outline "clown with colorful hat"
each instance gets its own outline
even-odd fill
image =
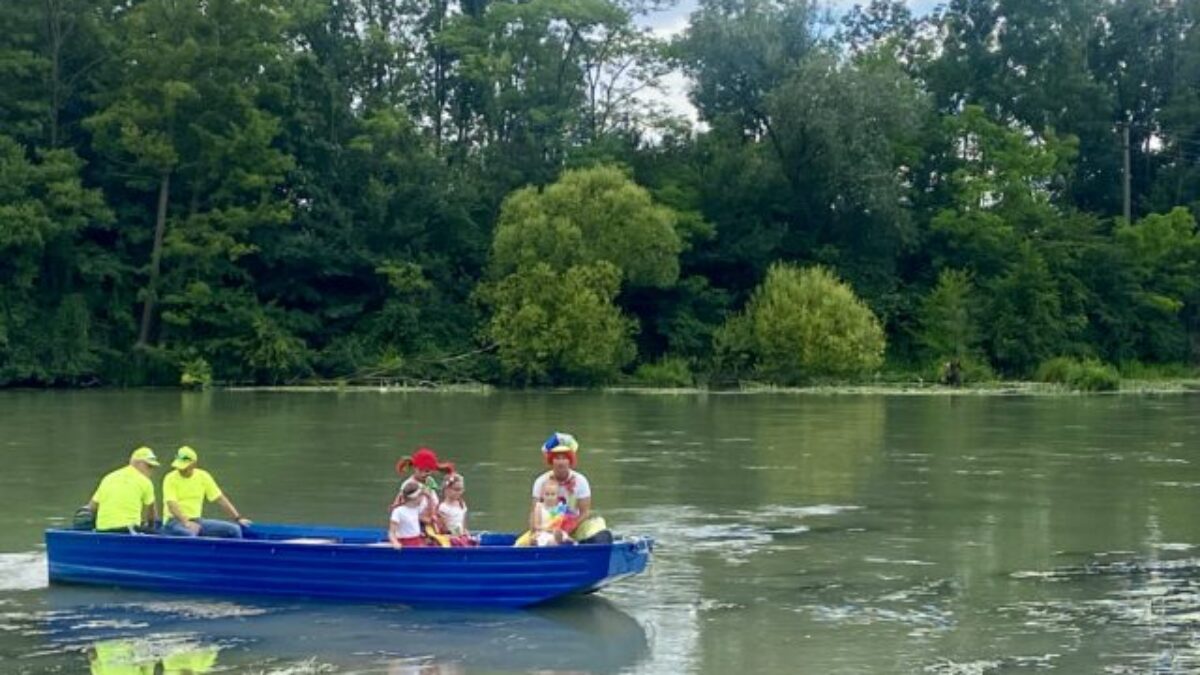
[[[604,520],[591,512],[592,500],[589,480],[582,473],[576,470],[580,450],[578,441],[572,434],[554,431],[541,446],[544,462],[551,468],[539,476],[534,482],[532,492],[533,502],[529,517],[530,531],[521,536],[517,541],[518,546],[533,544],[533,532],[537,527],[539,507],[556,508],[569,514],[570,521],[576,524],[569,533],[577,541],[584,542],[607,530]],[[558,483],[561,505],[542,505],[543,486],[552,479]]]

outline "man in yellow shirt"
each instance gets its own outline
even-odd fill
[[[96,531],[125,533],[150,530],[157,519],[155,491],[150,476],[159,463],[153,451],[143,445],[132,452],[127,466],[112,471],[103,478],[88,504],[88,508],[96,515],[95,526]]]
[[[172,463],[174,470],[167,474],[163,481],[164,509],[168,518],[162,533],[175,536],[241,538],[242,532],[239,525],[249,525],[250,521],[242,517],[236,508],[222,492],[209,472],[196,467],[198,455],[191,447],[184,446],[179,448],[176,458]],[[220,520],[201,518],[205,500],[218,502],[231,518],[235,519],[238,524]]]

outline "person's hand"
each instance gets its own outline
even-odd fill
[[[244,527],[248,527],[254,523],[249,519],[244,517],[240,517],[235,520],[238,524]]]
[[[184,524],[185,527],[194,534],[199,535],[201,530],[201,526],[197,521],[191,520]]]

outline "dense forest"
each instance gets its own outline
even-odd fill
[[[1029,377],[1077,361],[1136,371],[1189,366],[1200,360],[1200,24],[1200,0],[951,0],[926,16],[882,0],[842,13],[808,0],[701,0],[682,33],[663,39],[641,26],[654,0],[12,0],[0,4],[0,306],[0,384],[46,386],[413,380],[545,385],[638,381],[661,384],[931,376],[950,360],[966,379]],[[665,104],[664,81],[672,73],[685,73],[698,123]]]

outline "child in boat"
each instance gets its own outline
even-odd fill
[[[449,475],[454,475],[454,464],[449,462],[440,462],[432,450],[422,447],[408,457],[402,458],[396,465],[396,472],[402,476],[411,468],[412,472],[401,484],[401,490],[410,485],[417,485],[421,490],[421,522],[426,525],[432,525],[436,529],[439,500],[439,485],[434,473],[439,471]],[[400,499],[398,494],[395,504],[399,505]]]
[[[463,497],[465,489],[465,481],[463,475],[456,473],[448,476],[443,483],[443,492],[442,499],[438,507],[438,515],[441,532],[454,536],[468,534],[466,524],[467,506]]]
[[[567,533],[574,522],[574,517],[570,512],[565,499],[560,495],[560,486],[556,479],[550,478],[543,483],[542,493],[534,517],[534,543],[538,546],[550,546],[576,543]]]
[[[393,548],[399,549],[406,546],[413,547],[420,547],[425,545],[420,517],[422,508],[422,489],[417,483],[406,483],[402,488],[390,515],[388,538]]]
[[[453,546],[466,546],[475,545],[475,540],[469,533],[466,522],[468,508],[464,500],[465,480],[462,474],[455,473],[447,476],[442,485],[443,491],[442,499],[438,507],[438,519],[441,532],[449,536],[449,543]]]

